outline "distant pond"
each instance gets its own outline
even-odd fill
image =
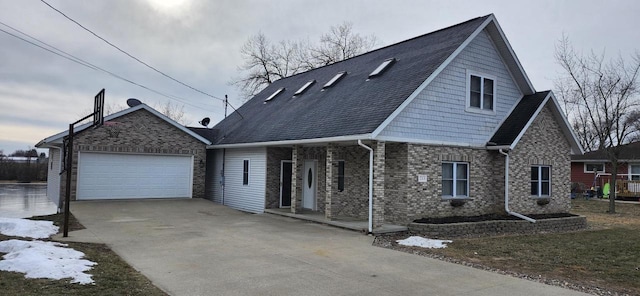
[[[55,214],[57,211],[56,205],[48,199],[46,194],[47,190],[46,184],[40,183],[33,184],[25,183],[10,184],[0,183],[0,217],[15,218],[25,218],[33,216]]]

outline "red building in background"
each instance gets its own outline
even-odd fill
[[[588,189],[597,187],[602,188],[607,183],[611,182],[612,169],[611,164],[604,151],[600,150],[586,153],[582,155],[571,155],[571,182],[584,184],[584,188]],[[618,174],[617,179],[620,180],[618,190],[618,194],[624,198],[626,194],[630,197],[636,197],[640,196],[640,142],[636,142],[620,146],[622,147],[618,165]]]

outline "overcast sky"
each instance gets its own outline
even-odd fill
[[[307,39],[316,40],[333,25],[349,20],[357,33],[377,36],[383,45],[388,45],[493,12],[537,91],[552,88],[554,79],[561,73],[553,58],[555,44],[565,33],[577,49],[587,52],[593,50],[626,57],[640,48],[640,1],[368,1],[326,0],[319,1],[283,0],[272,1],[216,0],[113,0],[61,1],[46,1],[80,23],[131,54],[166,73],[220,99],[227,93],[232,104],[239,107],[238,91],[228,82],[239,75],[236,68],[243,62],[238,50],[249,37],[261,31],[272,41]],[[127,98],[136,98],[151,106],[167,103],[168,98],[64,59],[8,35],[0,31],[0,149],[7,153],[31,147],[44,138],[67,129],[68,124],[88,114],[93,107],[93,97],[102,88],[106,88],[106,105],[125,105]],[[200,119],[210,117],[214,123],[223,118],[223,102],[193,91],[170,80],[139,64],[71,22],[38,0],[0,0],[0,21],[58,48],[112,72],[162,93],[177,97],[186,102],[170,101],[183,106],[191,126],[197,126]],[[1,23],[0,29],[17,34]]]

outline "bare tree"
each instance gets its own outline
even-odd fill
[[[232,81],[240,90],[243,97],[248,98],[254,95],[271,83],[279,79],[298,73],[300,70],[296,57],[299,53],[299,44],[287,41],[282,41],[277,44],[273,44],[266,38],[264,34],[260,33],[250,37],[241,49],[241,53],[244,59],[244,64],[237,69],[245,75]]]
[[[178,104],[173,104],[167,100],[165,104],[159,105],[154,106],[154,108],[164,115],[184,126],[185,126],[191,123],[185,116],[184,105],[179,106]]]
[[[329,32],[321,36],[320,42],[317,46],[310,49],[310,52],[313,59],[313,63],[317,66],[322,66],[327,65],[356,56],[375,47],[379,42],[376,36],[372,35],[364,36],[353,32],[353,24],[349,22],[344,22],[340,25],[331,27]]]
[[[605,62],[605,53],[599,54],[592,53],[587,55],[576,52],[566,36],[556,45],[555,57],[557,62],[564,70],[564,75],[556,81],[556,86],[572,121],[572,125],[576,130],[581,144],[589,150],[601,150],[605,152],[612,166],[612,188],[610,196],[609,213],[615,213],[615,191],[620,152],[619,146],[628,142],[638,135],[637,122],[640,103],[638,98],[639,90],[640,54],[636,53],[629,61],[619,57]]]
[[[314,44],[307,40],[291,41],[285,40],[275,43],[270,42],[262,32],[250,37],[240,50],[245,62],[237,69],[242,75],[238,78],[234,78],[230,83],[236,86],[245,100],[250,98],[275,81],[295,74],[322,66],[331,64],[363,53],[370,50],[379,43],[375,36],[363,36],[353,32],[351,23],[346,22],[338,26],[332,26],[329,33],[322,35],[318,44]]]

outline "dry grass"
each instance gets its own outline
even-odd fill
[[[608,203],[598,200],[574,200],[572,213],[586,216],[589,224],[589,230],[566,233],[457,239],[445,249],[423,249],[412,247],[404,247],[393,243],[392,248],[409,252],[444,258],[457,262],[466,262],[478,267],[503,271],[510,274],[520,275],[570,287],[588,287],[582,290],[592,291],[604,290],[629,295],[640,295],[640,204],[617,204],[617,214],[607,214]]]
[[[130,266],[104,244],[76,243],[68,243],[69,247],[85,253],[85,258],[97,263],[88,273],[92,274],[95,284],[91,285],[70,284],[68,279],[59,280],[39,279],[26,279],[22,273],[0,271],[0,294],[5,295],[131,295],[167,295],[162,291],[154,286],[151,281]],[[47,220],[52,221],[62,229],[62,215],[58,214],[30,218],[36,220]],[[74,217],[70,215],[70,231],[84,228]],[[0,235],[0,241],[11,239],[25,239]]]
[[[640,203],[616,203],[616,214],[609,214],[608,209],[609,201],[596,199],[587,200],[581,199],[572,200],[572,213],[587,216],[589,224],[592,228],[596,228],[603,229],[617,227],[626,227],[638,230],[640,230]]]

